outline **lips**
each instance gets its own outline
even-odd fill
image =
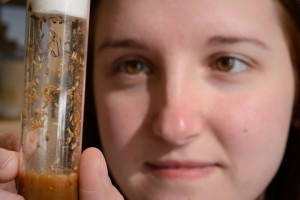
[[[151,173],[155,176],[160,178],[169,179],[200,179],[208,176],[211,174],[221,166],[217,163],[207,162],[185,161],[180,161],[168,160],[166,161],[160,161],[148,162],[147,161],[146,166]]]

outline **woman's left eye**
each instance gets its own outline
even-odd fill
[[[150,68],[149,67],[145,62],[137,60],[127,60],[118,65],[117,69],[119,72],[131,75],[137,75],[141,73],[148,74],[150,72]]]
[[[215,59],[215,60],[212,64],[212,69],[222,72],[227,73],[238,73],[243,71],[247,69],[249,66],[246,62],[238,58],[229,56],[223,56]]]

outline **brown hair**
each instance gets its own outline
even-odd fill
[[[90,19],[88,48],[87,71],[86,75],[85,104],[84,113],[83,136],[83,142],[82,146],[83,150],[89,147],[97,147],[101,149],[98,124],[95,110],[95,106],[93,90],[94,89],[93,78],[93,63],[94,55],[93,57],[94,45],[94,34],[95,30],[94,29],[96,17],[96,10],[100,0],[91,0],[90,11]]]
[[[299,107],[298,106],[299,91],[300,65],[300,11],[300,0],[274,0],[277,6],[279,15],[279,19],[281,23],[282,27],[284,31],[289,48],[292,62],[294,69],[295,78],[296,82],[296,93],[295,106]],[[299,109],[295,109],[294,116],[296,119],[300,119],[300,111]]]
[[[299,83],[300,73],[300,0],[274,0],[277,6],[278,10],[279,18],[283,29],[286,36],[287,43],[289,47],[291,59],[293,65],[296,84],[294,107],[288,142],[286,147],[286,151],[281,165],[276,175],[271,183],[267,189],[266,196],[266,200],[286,200],[284,199],[292,200],[296,200],[300,199],[300,125],[300,103],[299,99],[300,89]]]
[[[296,85],[294,109],[286,151],[281,165],[276,175],[266,190],[265,199],[268,200],[300,200],[300,103],[299,99],[300,89],[299,83],[300,73],[300,0],[273,0],[277,7],[280,21],[286,36],[287,42],[289,46],[291,58],[294,70]],[[91,10],[89,40],[88,62],[86,90],[85,118],[84,121],[83,148],[84,149],[91,146],[97,147],[101,149],[101,143],[98,132],[98,125],[95,112],[93,90],[93,80],[92,76],[93,72],[93,39],[96,9],[100,1],[101,0],[91,0]]]

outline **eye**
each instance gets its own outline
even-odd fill
[[[216,58],[212,65],[212,67],[213,69],[221,72],[234,73],[238,73],[243,71],[247,69],[249,66],[246,62],[238,58],[229,56],[224,56]]]
[[[136,60],[128,60],[123,62],[117,66],[117,69],[119,72],[131,75],[137,75],[141,73],[146,74],[150,73],[150,69],[146,63],[142,61]]]

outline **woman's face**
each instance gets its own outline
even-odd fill
[[[270,0],[192,0],[188,1],[176,0],[103,0],[98,9],[96,28],[94,79],[97,112],[104,152],[112,174],[125,195],[132,200],[182,199],[229,200],[252,200],[257,198],[267,186],[276,172],[281,162],[286,144],[291,117],[295,89],[293,71],[285,38],[278,19],[274,3]]]

